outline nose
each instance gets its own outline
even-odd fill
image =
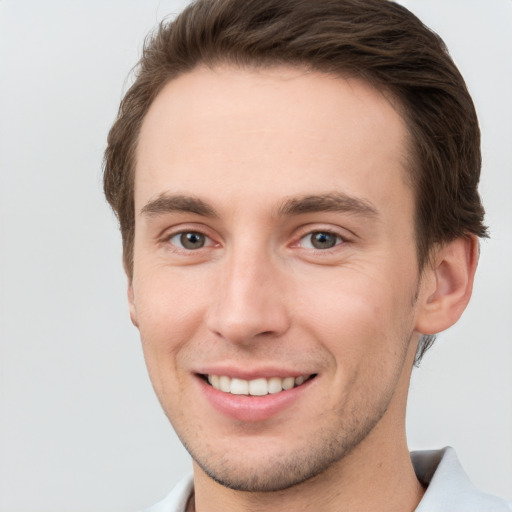
[[[290,318],[282,273],[271,257],[262,251],[257,253],[249,248],[245,250],[234,251],[223,263],[217,278],[218,288],[214,294],[207,316],[207,327],[216,335],[232,343],[242,344],[254,342],[257,338],[261,339],[276,338],[282,335],[290,328]]]

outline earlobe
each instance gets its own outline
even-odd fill
[[[132,279],[129,279],[128,282],[127,292],[129,308],[131,322],[132,322],[134,326],[138,328],[138,322],[136,309],[135,304],[134,292],[133,287],[133,283]]]
[[[416,330],[423,334],[436,334],[450,327],[460,318],[470,299],[478,260],[478,239],[473,235],[456,239],[444,245],[437,250],[434,261],[431,267],[425,270],[423,282],[426,286],[421,301],[416,323]]]

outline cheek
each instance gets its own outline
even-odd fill
[[[323,332],[330,337],[338,335],[344,337],[359,330],[364,330],[372,324],[376,316],[382,315],[385,303],[383,290],[373,285],[370,278],[360,276],[352,272],[343,271],[329,276],[329,279],[319,279],[315,281],[310,280],[299,287],[302,291],[298,294],[299,316],[303,318],[307,318],[322,328]]]
[[[300,288],[304,291],[300,295],[297,317],[328,350],[335,355],[338,360],[350,361],[356,364],[368,364],[379,359],[385,362],[385,354],[402,348],[403,340],[408,335],[406,326],[411,325],[412,311],[411,307],[413,292],[409,292],[411,283],[352,270],[345,269],[328,280],[318,280],[321,284],[308,283]]]
[[[185,284],[182,276],[156,272],[152,274],[146,273],[142,279],[138,280],[134,277],[134,301],[145,360],[151,379],[156,390],[166,388],[161,382],[171,379],[178,375],[179,359],[188,341],[194,337],[201,324],[201,320],[204,316],[204,292],[187,278]]]
[[[192,273],[188,274],[166,270],[157,269],[153,272],[145,272],[140,279],[134,278],[134,299],[140,329],[143,340],[158,340],[162,337],[166,340],[183,338],[189,329],[193,327],[204,306],[205,294],[204,280],[200,279]]]

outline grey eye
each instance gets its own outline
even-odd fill
[[[322,249],[329,249],[334,247],[341,242],[341,237],[333,233],[327,232],[319,231],[310,233],[302,238],[302,245],[307,248]]]
[[[189,231],[185,232],[179,233],[173,236],[169,240],[171,244],[190,250],[199,249],[206,245],[207,238],[204,234],[197,232]]]

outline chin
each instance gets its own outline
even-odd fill
[[[201,470],[217,483],[232,490],[258,493],[282,491],[310,481],[320,475],[341,465],[346,457],[364,441],[385,412],[383,411],[371,420],[367,417],[365,422],[359,424],[343,425],[331,423],[330,428],[316,432],[314,436],[308,436],[306,445],[306,438],[294,448],[284,448],[282,439],[274,446],[274,442],[258,439],[258,448],[244,450],[242,442],[237,448],[235,438],[230,444],[229,449],[207,450],[205,446],[192,447],[182,440],[185,447]]]

